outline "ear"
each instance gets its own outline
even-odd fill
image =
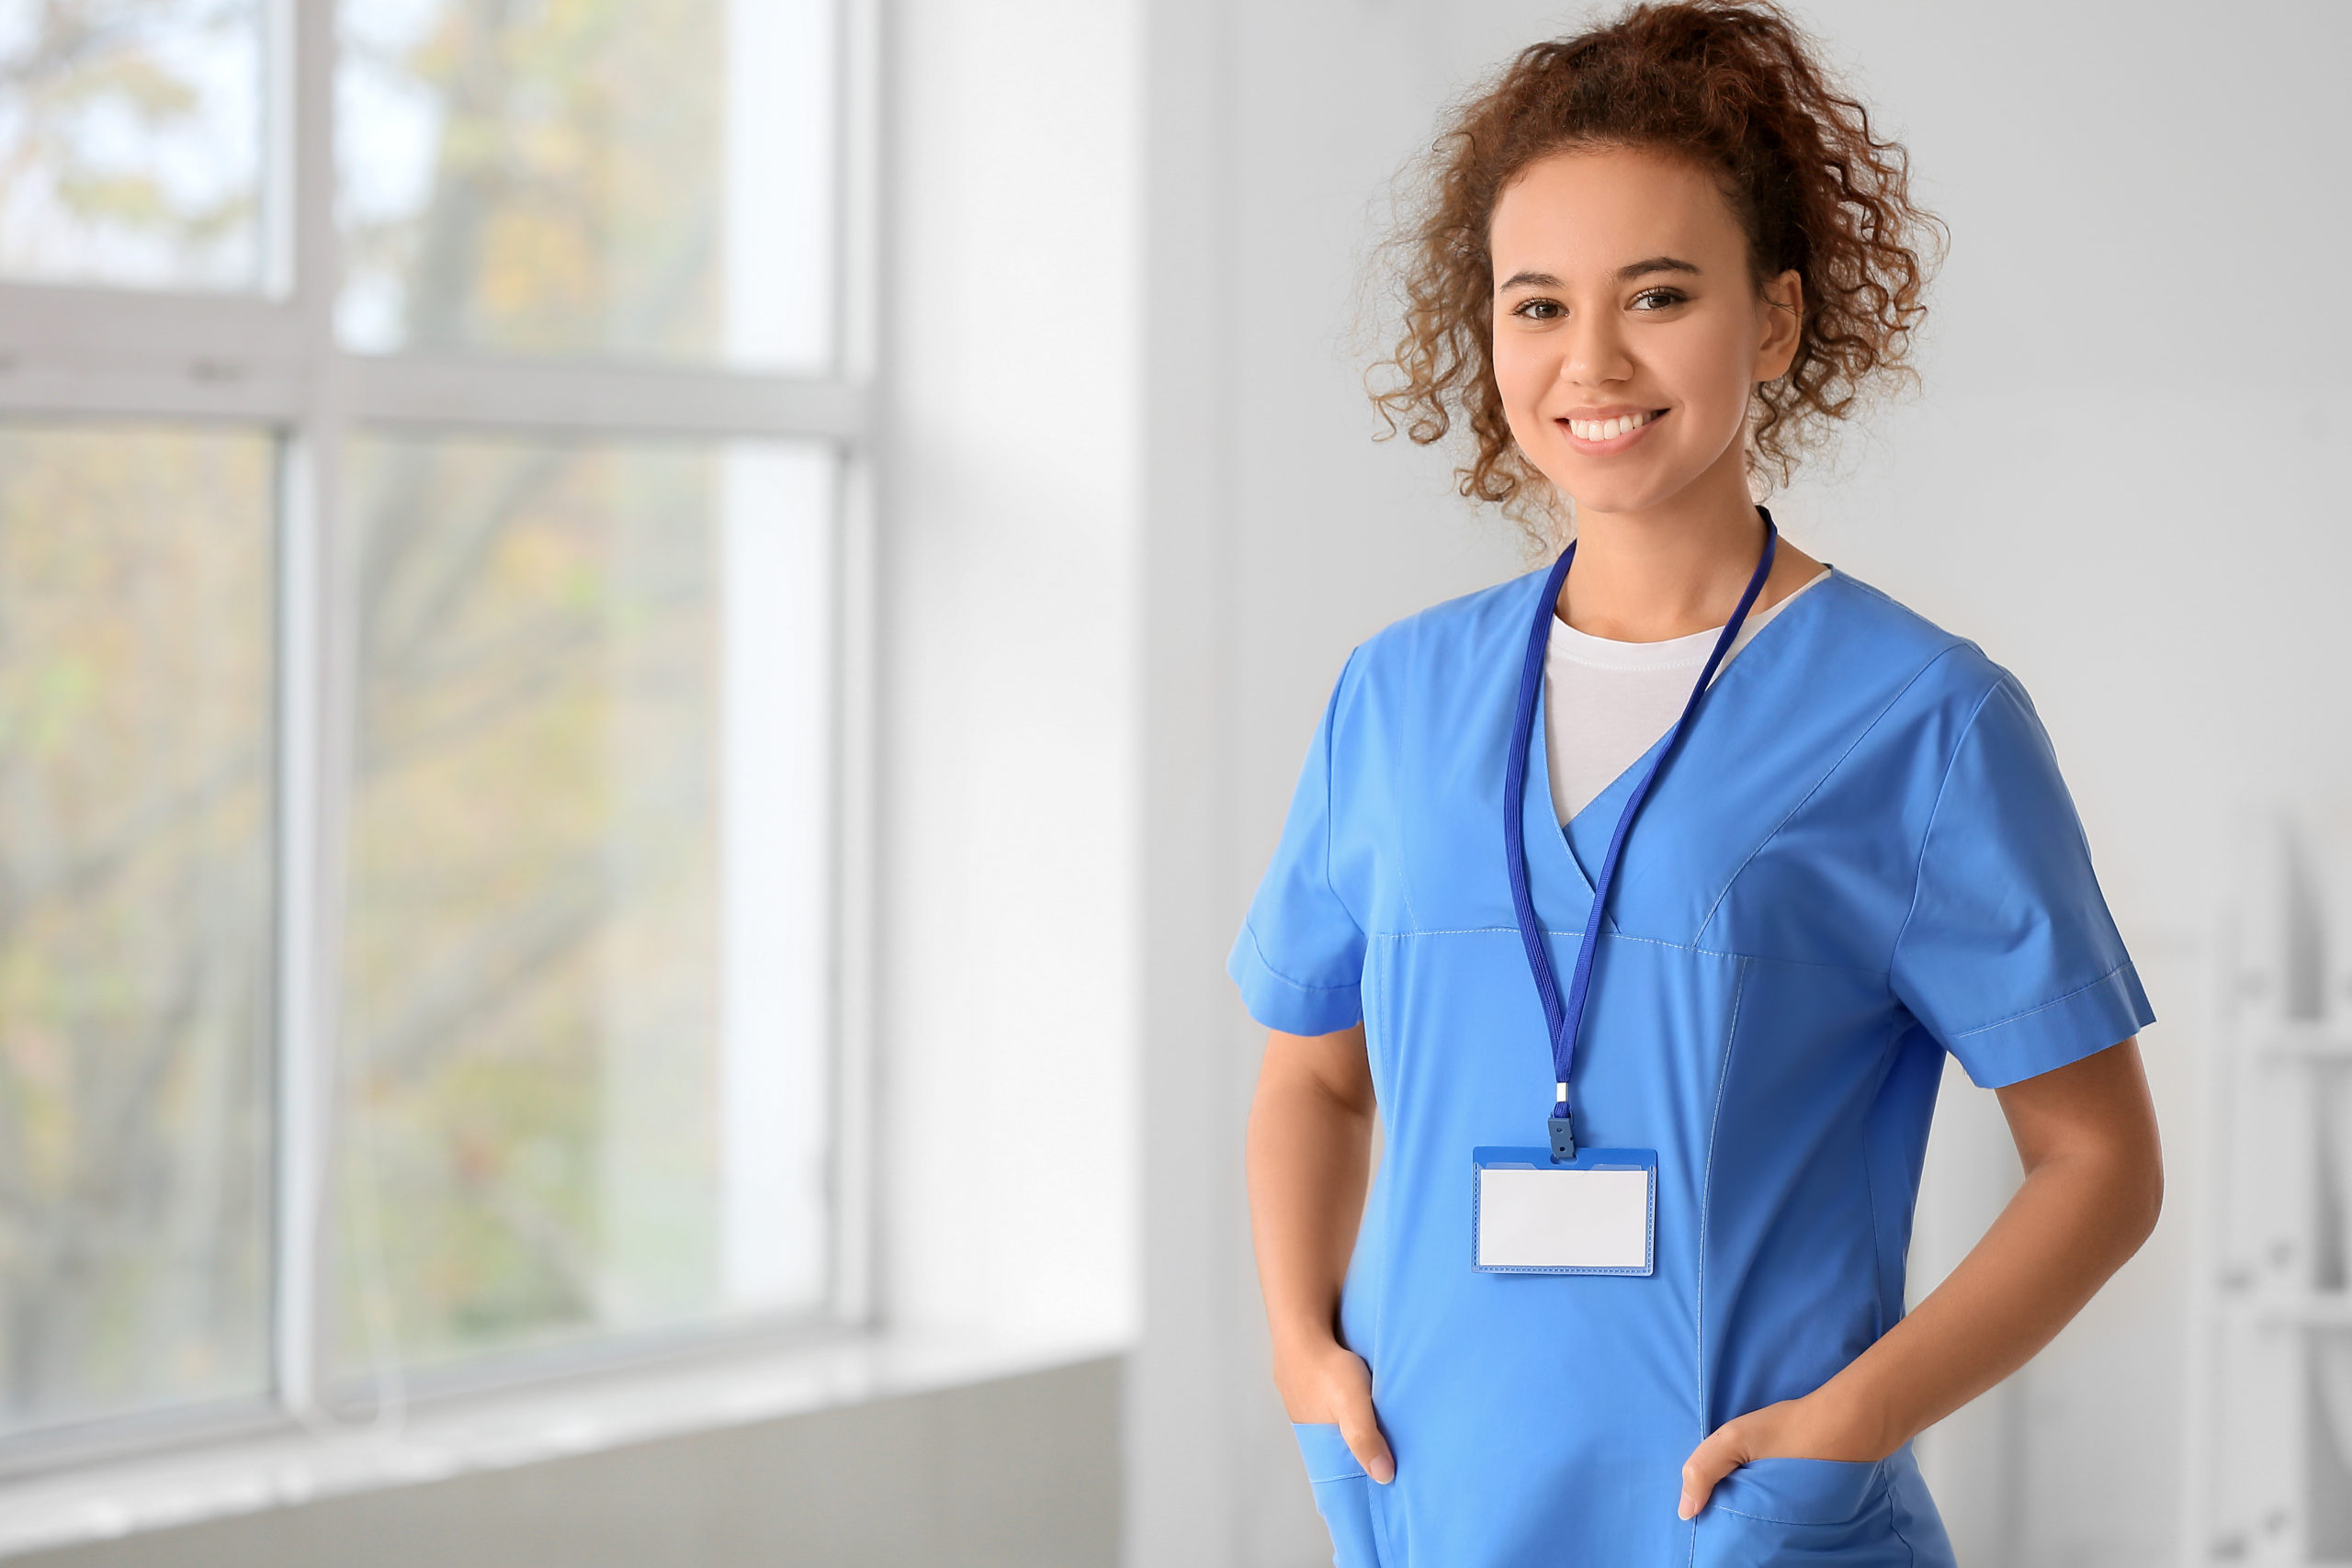
[[[1765,284],[1758,301],[1760,333],[1753,378],[1759,383],[1776,380],[1789,370],[1802,333],[1803,291],[1800,273],[1791,268]]]

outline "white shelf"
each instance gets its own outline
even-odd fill
[[[2208,1119],[2198,1130],[2212,1143],[2188,1350],[2191,1393],[2182,1428],[2188,1453],[2182,1536],[2183,1562],[2199,1568],[2346,1568],[2339,1519],[2318,1489],[2344,1484],[2316,1469],[2322,1422],[2314,1354],[2352,1334],[2352,1290],[2310,1286],[2331,1207],[2322,1195],[2321,1177],[2344,1156],[2340,1096],[2352,1063],[2352,835],[2328,836],[2291,819],[2249,822],[2230,907],[2217,929],[2214,1048],[2206,1061]],[[2289,1002],[2323,1017],[2280,1017]]]
[[[2226,1320],[2265,1328],[2312,1327],[2352,1329],[2352,1292],[2251,1292],[2239,1295],[2223,1295],[2220,1310]]]
[[[2262,1061],[2296,1063],[2352,1062],[2352,1026],[2335,1021],[2278,1021],[2257,1032],[2249,1043],[2253,1054]]]

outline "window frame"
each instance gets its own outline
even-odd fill
[[[373,1417],[375,1401],[345,1398],[331,1375],[333,1159],[340,904],[356,698],[345,451],[358,433],[537,435],[577,439],[747,438],[823,442],[836,456],[831,904],[834,939],[828,1013],[831,1253],[826,1305],[814,1314],[595,1337],[556,1349],[494,1352],[449,1369],[414,1373],[390,1399],[421,1401],[531,1386],[685,1356],[757,1352],[870,1328],[873,1313],[871,873],[873,867],[876,329],[872,288],[877,227],[879,0],[835,0],[835,362],[825,374],[783,374],[654,361],[345,350],[336,341],[335,96],[337,0],[264,0],[264,268],[254,291],[204,292],[0,280],[0,421],[232,423],[267,430],[277,440],[274,895],[269,1039],[271,1201],[268,1380],[260,1400],[189,1404],[0,1436],[0,1479],[163,1448]]]

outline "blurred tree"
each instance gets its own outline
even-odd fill
[[[271,441],[257,434],[18,429],[0,433],[0,1428],[261,1390],[266,1357],[269,845]]]
[[[384,346],[710,358],[716,351],[719,316],[718,192],[727,157],[721,50],[724,0],[444,0],[424,8],[347,13],[345,70],[363,111],[345,143],[345,160],[429,158],[427,168],[347,183],[382,195],[346,216],[347,274],[401,301],[400,320]],[[405,131],[413,122],[433,126],[429,138]]]
[[[708,1079],[713,968],[710,764],[714,734],[710,450],[628,451],[551,443],[371,441],[360,465],[360,732],[345,1041],[358,1130],[345,1166],[348,1234],[369,1240],[346,1257],[344,1345],[354,1364],[389,1327],[404,1357],[429,1359],[626,1320],[649,1301],[709,1307],[711,1106],[684,1106],[668,1174],[702,1196],[677,1213],[667,1258],[616,1257],[606,1174],[616,1156],[608,1070],[626,1028],[614,976],[625,946],[633,987],[664,992],[677,1073]],[[714,196],[720,170],[719,0],[468,0],[433,6],[428,26],[352,39],[352,68],[435,107],[432,173],[414,200],[352,225],[353,266],[396,277],[403,343],[439,349],[707,354],[715,333]],[[681,809],[666,829],[628,804],[666,769]],[[669,715],[667,757],[622,743]],[[657,954],[629,935],[651,917],[674,933]]]
[[[0,0],[0,274],[152,284],[236,287],[257,281],[261,187],[260,57],[263,39],[256,0]]]

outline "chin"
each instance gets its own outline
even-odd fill
[[[1639,513],[1659,504],[1674,493],[1671,488],[1650,486],[1634,486],[1622,483],[1602,483],[1574,490],[1562,485],[1563,492],[1570,495],[1578,509],[1605,513]]]

